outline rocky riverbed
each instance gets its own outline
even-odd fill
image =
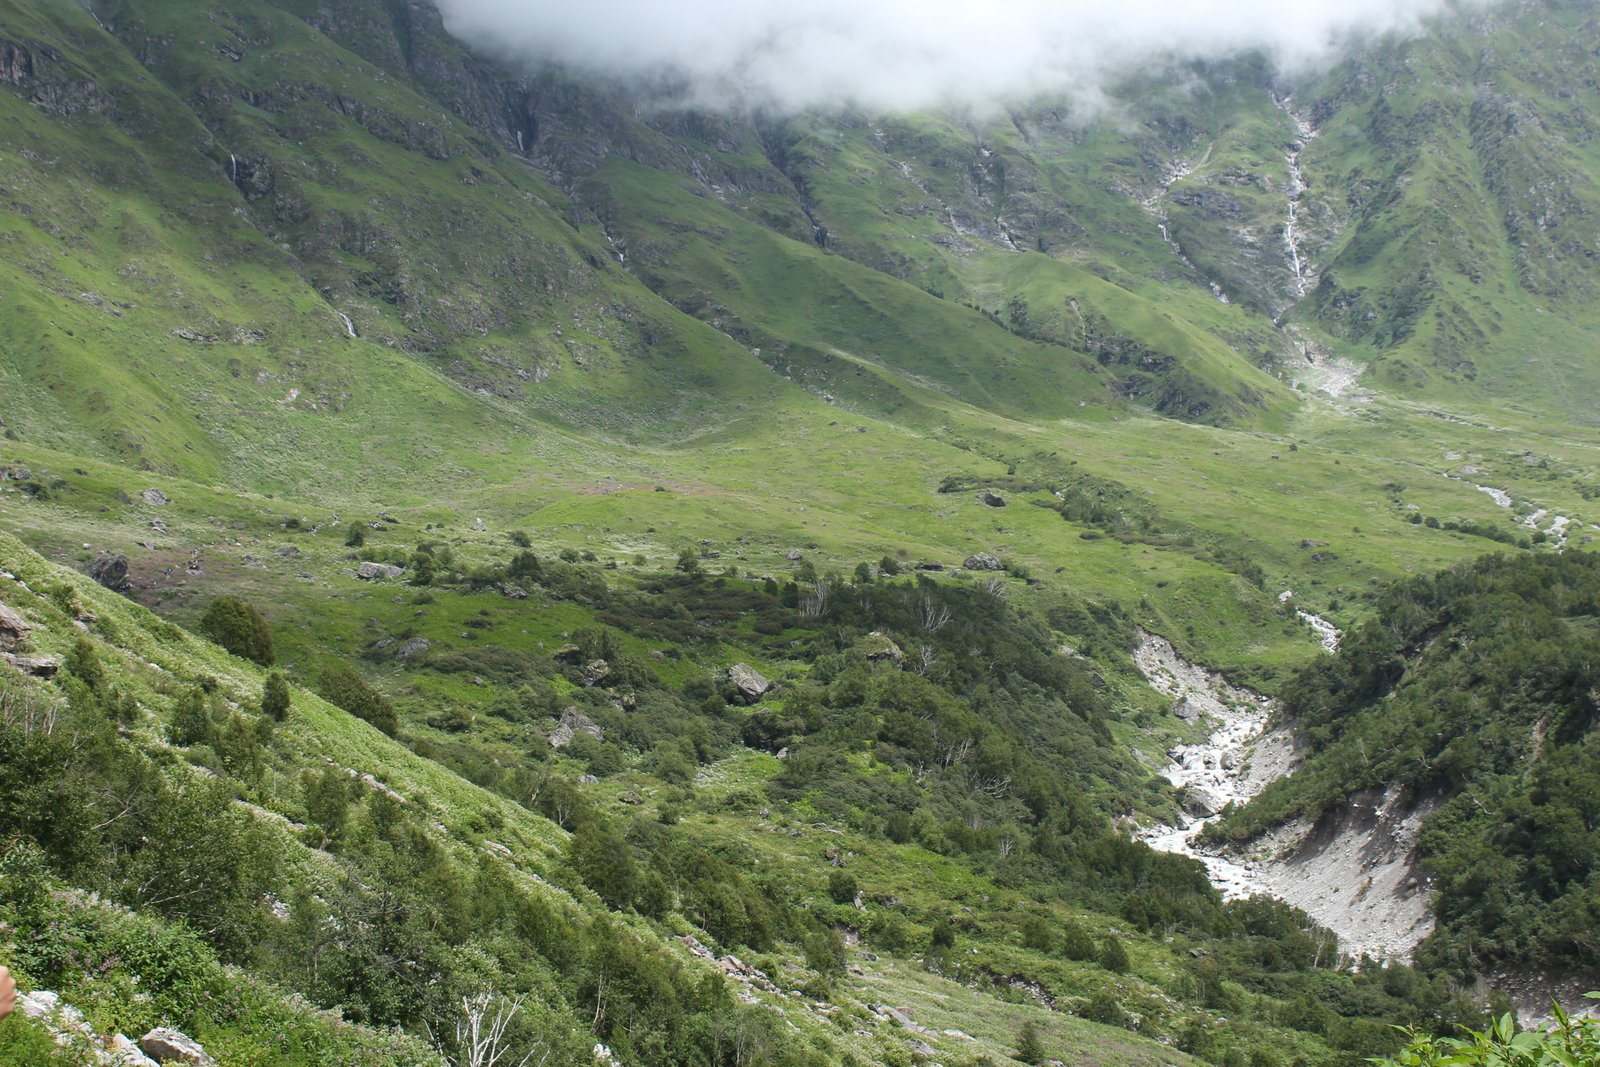
[[[1298,821],[1280,826],[1239,853],[1208,849],[1198,843],[1203,830],[1227,804],[1246,802],[1275,780],[1295,771],[1297,745],[1291,728],[1280,721],[1277,703],[1262,695],[1230,684],[1221,674],[1185,661],[1165,638],[1141,631],[1134,661],[1154,689],[1173,700],[1177,717],[1209,729],[1202,741],[1174,746],[1162,773],[1183,791],[1183,810],[1176,825],[1149,826],[1138,836],[1155,849],[1191,856],[1204,864],[1214,884],[1230,900],[1263,893],[1296,905],[1338,936],[1341,951],[1351,958],[1408,959],[1416,944],[1433,929],[1426,884],[1414,865],[1416,832],[1434,802],[1407,805],[1397,790],[1376,790],[1353,797],[1347,805],[1314,823]],[[1326,623],[1316,629],[1330,651],[1337,646],[1338,632]]]

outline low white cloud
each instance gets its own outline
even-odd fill
[[[1288,68],[1325,61],[1353,42],[1377,33],[1415,31],[1425,17],[1451,6],[1450,0],[998,0],[987,3],[915,0],[439,0],[448,28],[464,40],[502,56],[532,62],[556,62],[581,71],[678,83],[686,100],[699,104],[753,104],[788,109],[849,103],[875,110],[905,110],[955,104],[980,107],[1058,91],[1092,94],[1114,72],[1167,57],[1219,58],[1259,48]]]

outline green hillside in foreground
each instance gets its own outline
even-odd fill
[[[594,566],[514,555],[510,571],[532,591],[519,601],[478,583],[482,562],[431,587],[396,586],[407,617],[443,615],[476,639],[457,648],[369,628],[364,671],[382,690],[351,680],[330,636],[344,609],[302,619],[314,642],[272,627],[282,670],[353,708],[355,716],[296,685],[280,716],[262,703],[268,673],[6,540],[4,601],[33,631],[15,649],[63,663],[49,683],[6,674],[0,793],[5,799],[4,959],[26,988],[54,988],[105,1030],[181,1025],[227,1062],[430,1062],[415,1039],[449,1033],[462,996],[524,997],[516,1037],[577,1063],[598,1038],[629,1062],[906,1062],[922,1054],[1001,1062],[1030,1023],[1050,1053],[1160,1064],[1182,1054],[1344,1062],[1394,1046],[1386,1020],[1437,1026],[1471,1013],[1441,985],[1399,967],[1358,977],[1336,969],[1329,937],[1290,909],[1262,901],[1224,905],[1191,862],[1150,852],[1111,830],[1111,813],[1171,803],[1149,786],[1124,744],[1164,720],[1148,706],[1141,726],[1115,715],[1110,697],[1131,683],[1055,653],[1047,626],[1067,627],[1104,663],[1126,657],[1127,622],[1063,600],[1041,618],[981,586],[910,579],[857,580],[820,616],[797,592],[678,568],[622,590]],[[728,680],[734,656],[779,682],[753,706]],[[27,1063],[31,1028],[13,1020],[0,1028],[1,1062]],[[698,953],[735,954],[756,971],[731,978]],[[286,1000],[288,988],[354,1025]],[[558,724],[578,724],[573,740],[555,749]]]

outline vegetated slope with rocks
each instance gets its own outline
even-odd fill
[[[1417,959],[1431,968],[1521,978],[1531,974],[1579,985],[1600,983],[1595,887],[1599,874],[1595,817],[1597,710],[1593,621],[1600,587],[1600,570],[1592,553],[1510,560],[1496,557],[1397,585],[1382,596],[1376,616],[1346,637],[1337,656],[1314,662],[1284,691],[1284,719],[1303,743],[1303,766],[1207,829],[1210,840],[1249,843],[1291,818],[1335,836],[1343,821],[1366,819],[1369,852],[1395,846],[1426,875],[1436,929],[1418,948]],[[1385,842],[1383,830],[1413,823],[1403,841]]]
[[[526,595],[514,599],[457,571],[392,603],[387,588],[359,585],[361,612],[442,615],[483,636],[455,647],[373,638],[358,672],[320,636],[349,621],[350,606],[307,598],[297,626],[277,629],[286,670],[339,705],[292,685],[287,708],[268,699],[267,672],[42,559],[4,538],[5,642],[23,672],[2,666],[0,926],[0,955],[29,991],[47,987],[83,1013],[96,1034],[177,1025],[225,1062],[289,1063],[343,1054],[355,1062],[429,1062],[419,1040],[462,1056],[453,1024],[479,1007],[519,1004],[509,1040],[567,1062],[848,1063],[1006,1055],[1029,1022],[1058,1056],[1098,1053],[1149,1064],[1283,1052],[1334,1065],[1395,1048],[1392,1020],[1439,1027],[1475,1018],[1468,1001],[1406,968],[1357,976],[1335,969],[1330,936],[1292,909],[1264,900],[1223,903],[1192,861],[1154,853],[1112,830],[1110,814],[1128,803],[1163,804],[1113,737],[1104,675],[1056,650],[1043,620],[981,584],[864,578],[832,587],[825,614],[797,590],[679,570],[627,589],[610,588],[600,568],[511,552]],[[1105,658],[1129,639],[1121,620],[1062,598],[1054,616]],[[18,1026],[0,1030],[0,1063],[29,1063]],[[754,674],[781,681],[758,696]],[[479,557],[468,574],[506,566]]]

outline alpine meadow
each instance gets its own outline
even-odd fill
[[[0,1018],[0,1066],[427,1067],[1003,1067],[1600,1067],[1600,534],[1600,0],[1089,4],[723,0],[0,0],[0,967],[17,984],[16,1010]]]

